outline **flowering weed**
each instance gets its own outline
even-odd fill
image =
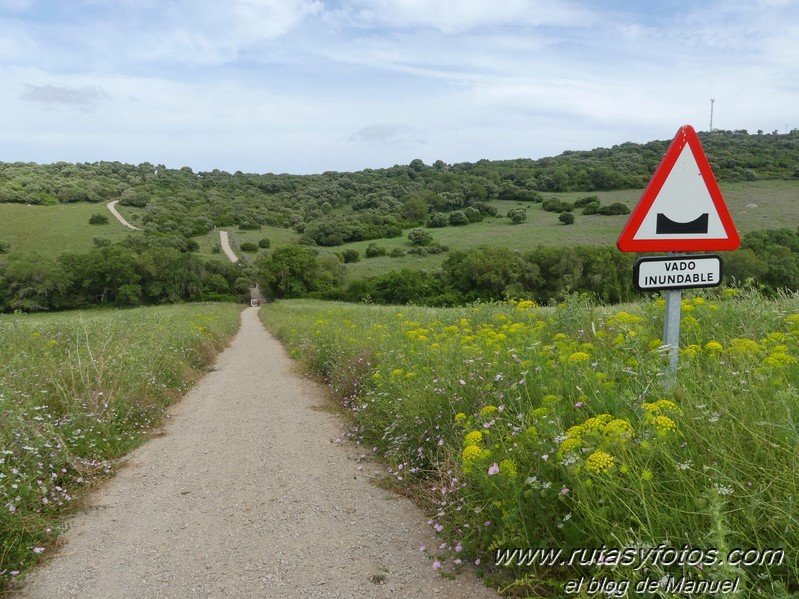
[[[268,325],[314,373],[327,377],[335,393],[343,380],[356,380],[341,399],[353,414],[352,438],[375,449],[387,463],[387,477],[424,501],[433,525],[445,541],[436,559],[443,568],[456,568],[465,561],[478,562],[488,575],[493,575],[490,560],[492,550],[548,546],[566,551],[589,547],[646,548],[663,544],[701,548],[784,548],[787,555],[799,555],[796,461],[799,433],[799,299],[767,300],[750,292],[727,296],[687,297],[683,302],[683,331],[678,385],[667,393],[661,381],[668,358],[662,346],[663,301],[658,300],[615,310],[574,297],[554,309],[523,302],[448,309],[338,305],[310,301],[282,302],[261,313]],[[799,567],[795,561],[737,571],[745,593],[769,596],[798,591]],[[567,567],[534,567],[533,577],[557,591],[568,577],[597,573],[588,564]],[[634,580],[653,575],[679,574],[678,570],[640,571],[618,565],[614,577]],[[715,579],[732,575],[721,566],[687,571],[691,577]],[[509,573],[521,580],[531,575],[530,567]],[[358,356],[369,356],[368,365],[358,364]]]
[[[0,593],[13,586],[14,580],[52,547],[64,517],[93,482],[112,473],[115,459],[142,442],[159,422],[166,407],[189,387],[196,374],[237,330],[239,306],[222,304],[143,308],[131,310],[41,315],[0,315],[0,529]]]

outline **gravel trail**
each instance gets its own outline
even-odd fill
[[[423,514],[411,503],[373,485],[355,459],[356,449],[334,443],[343,430],[343,420],[320,408],[328,401],[323,388],[297,374],[281,345],[263,329],[254,307],[242,313],[242,326],[231,346],[220,355],[214,367],[181,402],[172,407],[165,433],[133,452],[119,474],[95,493],[89,509],[73,520],[58,555],[30,576],[18,596],[29,598],[257,598],[261,599],[368,598],[494,598],[499,597],[467,572],[453,581],[440,577],[418,546],[435,544]]]
[[[238,262],[239,258],[235,255],[229,242],[229,236],[227,231],[220,230],[220,244],[223,251],[230,261],[234,263]]]
[[[129,223],[116,209],[116,204],[120,201],[118,200],[107,203],[106,205],[109,210],[116,219],[124,226],[129,228],[133,230],[141,230],[141,229]]]

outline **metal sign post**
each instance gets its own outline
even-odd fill
[[[669,353],[669,364],[665,371],[664,385],[667,390],[673,389],[677,381],[682,288],[713,287],[721,284],[721,259],[717,256],[695,254],[691,255],[675,256],[675,252],[691,252],[733,250],[739,247],[740,239],[696,133],[688,124],[680,128],[616,242],[621,252],[669,252],[668,257],[643,257],[638,259],[634,267],[634,284],[638,290],[666,289],[663,342]]]
[[[678,288],[677,290],[666,290],[665,295],[665,308],[664,331],[663,336],[664,346],[668,346],[669,364],[665,371],[664,385],[667,390],[671,390],[676,383],[676,378],[679,353],[680,320],[681,314],[681,300],[682,292]]]

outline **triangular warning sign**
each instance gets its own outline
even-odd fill
[[[617,241],[617,247],[624,252],[734,250],[740,245],[740,239],[696,133],[689,124],[680,128],[636,206]]]

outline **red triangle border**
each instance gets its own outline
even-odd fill
[[[740,239],[696,132],[689,124],[679,129],[676,135],[629,218],[617,241],[617,248],[623,252],[651,252],[718,251],[738,249],[740,243]],[[686,144],[690,147],[703,179],[727,236],[726,238],[688,239],[652,239],[638,240],[634,239]]]

